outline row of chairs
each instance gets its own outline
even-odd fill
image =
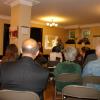
[[[84,86],[72,85],[68,85],[70,86],[65,86],[62,91],[62,100],[66,99],[69,100],[81,100],[89,98],[87,99],[91,100],[93,99],[97,100],[100,100],[100,91],[98,91],[95,89]],[[0,90],[0,100],[40,100],[38,95],[35,93],[34,92],[22,91],[6,90]],[[59,81],[68,82],[82,82],[79,75],[77,74],[70,74],[72,73],[68,74],[65,73],[61,74],[59,77],[55,78]],[[83,80],[83,84],[89,83],[93,83],[100,84],[100,77],[98,76],[87,76],[89,77],[84,77]],[[56,100],[56,99],[57,98],[53,99]],[[65,97],[67,98],[64,98]]]
[[[80,100],[88,98],[88,99],[92,100],[93,99],[100,100],[100,91],[97,90],[93,88],[90,88],[84,85],[88,84],[86,83],[99,84],[100,86],[100,77],[98,76],[88,76],[81,78],[79,74],[67,73],[64,73],[60,74],[57,78],[56,76],[55,81],[66,82],[79,82],[83,85],[80,86],[76,85],[72,85],[66,86],[63,88],[62,93],[59,94],[62,94],[62,100],[64,99],[64,96],[73,98],[74,96],[74,99],[68,99],[67,97],[67,100],[78,100],[79,99]],[[58,92],[55,85],[55,100],[58,99],[57,96],[57,95],[59,92],[59,90]],[[75,99],[76,98],[78,99]]]
[[[87,83],[98,84],[100,85],[100,76],[88,76],[81,78],[79,74],[64,73],[63,73],[54,79],[57,81],[68,82],[78,82],[84,86],[81,86],[72,85],[68,86],[65,86],[62,91],[62,100],[65,98],[63,98],[65,95],[72,98],[73,97],[75,98],[73,99],[67,99],[70,100],[82,100],[82,98],[86,98],[85,99],[87,98],[91,100],[92,99],[98,99],[98,100],[100,99],[99,94],[100,96],[100,91],[94,90],[96,89],[90,88],[85,86]],[[59,62],[60,61],[49,61],[48,63],[48,67],[50,70],[51,75],[55,67]],[[56,88],[56,85],[55,88],[55,100],[56,100],[57,95],[56,97],[57,92],[59,95],[59,93]]]

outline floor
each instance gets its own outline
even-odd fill
[[[54,82],[53,81],[49,81],[48,84],[48,85],[44,93],[44,100],[54,100],[55,91],[53,90],[55,90],[54,87]]]
[[[55,100],[55,90],[54,83],[53,81],[49,81],[48,84],[47,88],[44,93],[44,100]],[[57,98],[61,98],[62,97],[58,95]],[[56,99],[57,100],[62,100],[60,99]]]

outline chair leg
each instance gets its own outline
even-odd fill
[[[56,94],[57,96],[56,91],[56,85],[55,88],[55,97],[54,95],[55,100],[56,100]]]

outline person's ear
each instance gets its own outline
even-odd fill
[[[39,53],[39,49],[36,53],[36,55],[37,57]]]

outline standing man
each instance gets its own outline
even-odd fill
[[[2,84],[2,88],[5,89],[16,90],[29,91],[33,91],[37,93],[40,97],[40,100],[43,100],[43,91],[45,88],[47,84],[48,78],[48,74],[49,74],[47,70],[43,69],[39,64],[34,61],[34,60],[37,56],[39,52],[39,48],[37,42],[35,40],[31,39],[28,39],[24,41],[22,45],[22,57],[19,61],[15,62],[13,62],[5,63],[0,66],[1,70],[0,71],[0,83]]]

